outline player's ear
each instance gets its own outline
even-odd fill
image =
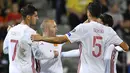
[[[27,14],[27,18],[29,21],[31,17],[28,15]]]
[[[87,11],[87,16],[91,17],[91,15],[88,9]]]

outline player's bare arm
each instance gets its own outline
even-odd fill
[[[121,49],[122,47],[124,51],[129,51],[129,46],[124,42],[123,41],[120,45]]]
[[[63,35],[64,36],[51,37],[45,37],[38,35],[32,35],[31,38],[33,41],[43,41],[51,43],[60,44],[66,42],[68,42],[67,36]]]

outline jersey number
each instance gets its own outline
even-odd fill
[[[14,49],[13,56],[12,57],[12,61],[14,61],[16,54],[16,49],[18,42],[18,40],[10,40],[12,41],[10,42],[15,44]]]
[[[102,40],[102,37],[100,36],[94,36],[93,39],[93,48],[94,48],[92,52],[93,56],[98,57],[101,55],[101,50],[102,52],[101,48],[101,44],[96,42],[96,40]],[[96,54],[94,49],[96,48],[94,47],[98,47],[99,50],[97,54]]]

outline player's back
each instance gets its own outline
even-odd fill
[[[80,26],[79,28],[81,32],[79,33],[83,36],[79,36],[81,37],[80,41],[82,46],[80,60],[81,58],[81,63],[79,69],[80,67],[79,72],[80,73],[104,73],[105,69],[104,61],[103,59],[106,48],[106,46],[111,45],[109,44],[113,44],[110,38],[115,35],[115,32],[111,29],[113,28],[108,27],[96,22],[92,21],[89,23],[85,23],[78,25]]]
[[[31,68],[32,64],[32,58],[31,47],[30,49],[28,45],[27,48],[21,48],[20,46],[24,44],[20,42],[23,40],[26,42],[24,43],[28,43],[30,42],[31,44],[31,40],[30,38],[31,34],[35,34],[35,31],[28,26],[24,24],[19,24],[15,26],[10,29],[6,37],[6,38],[8,42],[7,45],[8,43],[8,53],[9,55],[10,69],[9,68],[10,72],[11,73],[15,72],[15,73],[19,73],[23,72],[26,73],[25,71],[27,67],[29,71],[30,67],[32,72],[32,66]],[[17,72],[15,71],[19,71]]]
[[[61,60],[61,55],[60,54],[62,53],[60,53],[62,49],[62,44],[53,44],[41,41],[39,43],[39,47],[41,51],[44,50],[46,50],[46,52],[49,51],[57,50],[59,53],[58,57],[56,58],[48,59],[44,59],[40,61],[41,69],[41,73],[63,73],[62,65]]]

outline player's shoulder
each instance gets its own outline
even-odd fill
[[[80,34],[83,34],[89,31],[90,27],[91,26],[87,26],[90,24],[86,23],[81,23],[75,27],[71,32],[76,32]]]
[[[108,26],[106,26],[106,29],[109,30],[114,31],[113,28],[112,28]]]
[[[94,26],[96,25],[94,24],[99,24],[99,25],[101,24],[93,21],[90,22],[86,23],[82,23],[81,22],[80,27],[85,28],[90,28]]]
[[[27,28],[29,27],[26,25],[19,24],[15,26],[10,29],[9,31],[11,31],[16,30],[14,31],[18,30],[16,31],[22,31],[26,29]]]
[[[36,31],[30,27],[28,26],[25,31],[25,32],[34,34],[35,32],[36,34]]]
[[[20,27],[19,29],[19,24],[15,26],[14,26],[9,29],[8,33],[11,33],[15,31],[19,31]]]
[[[91,22],[87,23],[83,23],[79,24],[79,26],[81,29],[88,30],[92,28],[94,26],[96,26]]]
[[[116,32],[112,29],[114,28],[108,27],[106,25],[105,29],[107,32],[108,33],[114,33]]]
[[[35,31],[35,30],[28,26],[27,28],[26,26],[26,30],[29,31]]]
[[[19,24],[18,25],[11,27],[9,31],[11,31],[17,29]]]
[[[22,30],[25,30],[25,32],[34,32],[36,31],[27,25],[22,23],[21,23],[16,27],[18,27]]]
[[[91,24],[89,23],[81,23],[77,26],[81,27],[88,26],[88,24]]]
[[[88,24],[89,23],[81,23],[75,27],[76,31],[78,29],[79,30],[83,30],[81,29],[87,28]]]

